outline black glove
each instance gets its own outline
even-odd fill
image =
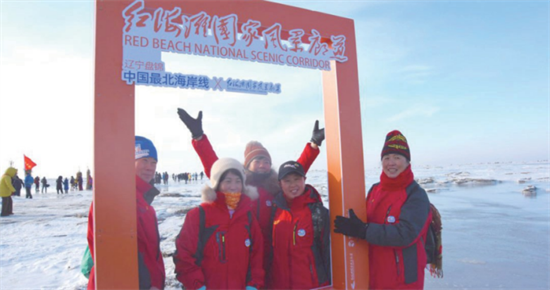
[[[325,138],[324,127],[323,129],[319,129],[319,122],[320,121],[316,120],[313,131],[311,140],[310,141],[314,143],[318,146],[321,146],[322,142]]]
[[[197,118],[195,119],[190,116],[186,111],[180,108],[178,108],[178,114],[180,118],[192,134],[192,138],[196,139],[200,137],[204,134],[202,128],[202,111],[200,111]]]
[[[334,221],[335,226],[334,233],[340,233],[347,236],[355,237],[363,239],[366,239],[366,233],[368,224],[361,221],[356,215],[352,208],[349,211],[349,218],[341,216],[336,216],[336,219]]]

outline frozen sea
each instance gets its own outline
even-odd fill
[[[472,164],[441,167],[413,167],[414,176],[428,192],[431,202],[437,206],[443,218],[443,258],[444,278],[438,279],[426,275],[425,289],[550,289],[550,166],[547,160],[538,162]],[[0,218],[0,289],[85,289],[88,280],[80,273],[80,262],[86,243],[87,214],[92,197],[92,191],[72,191],[65,195],[58,195],[50,186],[48,194],[35,194],[32,200],[14,196],[14,215]],[[199,190],[206,180],[188,184],[171,182],[167,185],[158,185],[161,193],[153,203],[158,215],[161,238],[161,247],[165,260],[167,279],[167,289],[181,289],[173,273],[174,269],[171,256],[175,249],[174,242],[183,222],[186,211],[200,203]],[[327,182],[326,171],[310,171],[307,180],[318,189],[327,203]],[[366,169],[366,188],[379,179],[380,168]],[[523,191],[528,187],[535,187],[535,191]]]

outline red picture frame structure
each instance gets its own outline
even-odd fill
[[[122,12],[133,0],[96,0],[94,119],[94,179],[95,257],[96,285],[98,289],[138,289],[134,154],[135,84],[129,85],[121,79],[123,52],[122,42],[124,22]],[[365,182],[363,158],[356,42],[353,20],[281,4],[264,1],[190,1],[146,0],[146,8],[151,11],[161,7],[168,9],[181,6],[184,14],[193,15],[204,11],[211,15],[221,15],[236,14],[241,20],[254,19],[266,25],[261,30],[274,23],[280,23],[283,27],[300,28],[307,32],[314,29],[321,34],[323,42],[331,46],[330,35],[346,35],[346,62],[331,61],[331,70],[322,72],[327,159],[329,201],[331,220],[337,215],[347,215],[348,209],[353,208],[359,217],[366,217],[365,198]],[[368,251],[367,242],[331,233],[332,277],[333,289],[367,289],[369,280]],[[280,35],[288,38],[288,30],[283,30]]]

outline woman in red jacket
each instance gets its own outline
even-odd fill
[[[176,240],[176,251],[174,258],[176,276],[186,289],[239,289],[256,290],[263,286],[264,281],[263,258],[263,237],[256,218],[251,209],[251,202],[259,196],[256,188],[249,186],[245,187],[245,181],[244,168],[239,161],[229,158],[222,158],[213,163],[210,174],[212,187],[205,186],[202,193],[204,202],[198,207],[191,210],[187,214],[182,228]]]
[[[431,219],[430,203],[425,191],[415,182],[410,163],[410,150],[406,139],[401,132],[395,130],[387,134],[385,143],[381,154],[383,171],[380,178],[380,183],[374,184],[368,194],[366,202],[367,214],[367,223],[363,223],[350,208],[349,218],[337,216],[335,222],[335,232],[349,236],[364,239],[369,242],[370,289],[423,289],[424,283],[424,271],[427,261],[425,246],[426,236]]]
[[[330,255],[330,218],[328,210],[324,207],[319,194],[314,187],[305,183],[306,178],[304,170],[300,163],[293,161],[288,161],[280,166],[278,176],[282,191],[274,199],[275,204],[273,212],[272,249],[272,266],[268,274],[268,289],[310,289],[330,285],[331,278]]]

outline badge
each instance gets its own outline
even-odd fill
[[[388,216],[387,218],[387,222],[390,223],[394,223],[396,221],[394,216]]]
[[[245,245],[246,247],[250,247],[251,243],[250,239],[246,239],[245,241]]]
[[[268,207],[272,206],[272,203],[269,199],[268,201],[267,199],[266,204]]]
[[[304,237],[306,235],[306,231],[304,229],[300,229],[299,231],[298,229],[298,236],[300,237]]]

